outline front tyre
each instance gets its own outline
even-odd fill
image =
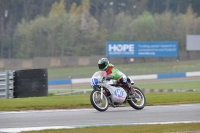
[[[133,87],[135,91],[134,97],[133,98],[129,98],[128,101],[129,105],[135,109],[140,110],[144,108],[146,104],[146,99],[144,94],[139,88],[135,87]]]
[[[93,90],[90,95],[90,101],[93,107],[97,110],[102,112],[107,110],[109,105],[108,102],[107,98],[103,93],[103,97],[101,100],[101,92],[96,90]]]

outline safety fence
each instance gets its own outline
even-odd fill
[[[198,72],[189,72],[175,73],[159,74],[142,75],[128,76],[128,77],[134,80],[151,79],[156,79],[171,78],[189,77],[196,76],[200,76],[200,71],[196,71]],[[91,79],[92,78],[83,78],[79,79],[72,79],[56,80],[50,80],[48,81],[48,85],[55,85],[70,84],[85,83],[89,83]]]

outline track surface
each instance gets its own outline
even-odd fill
[[[200,104],[181,104],[183,105],[153,106],[147,106],[142,110],[136,110],[130,107],[121,107],[115,108],[109,107],[107,111],[103,112],[100,112],[94,109],[90,109],[58,110],[34,111],[9,112],[0,112],[0,131],[8,131],[5,129],[12,128],[39,127],[50,127],[52,128],[56,126],[61,126],[65,128],[72,128],[90,126],[114,125],[144,124],[157,123],[173,123],[196,122],[200,122]],[[8,130],[11,131],[13,130]]]

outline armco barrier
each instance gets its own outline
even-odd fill
[[[198,76],[200,76],[200,71],[196,71],[198,72],[190,72],[176,73],[160,74],[143,75],[127,76],[130,78],[134,80],[150,79],[156,79],[171,78],[187,77]],[[89,83],[91,79],[92,78],[86,78],[82,79],[74,79],[58,80],[50,80],[48,81],[48,85],[53,85],[68,84],[86,83]]]
[[[3,70],[5,71],[0,71],[0,98],[12,98],[13,96],[13,83],[14,71],[10,70]]]

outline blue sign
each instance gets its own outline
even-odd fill
[[[107,42],[106,45],[106,56],[109,57],[177,57],[178,55],[178,42],[173,41],[169,42],[168,41],[166,42]]]

